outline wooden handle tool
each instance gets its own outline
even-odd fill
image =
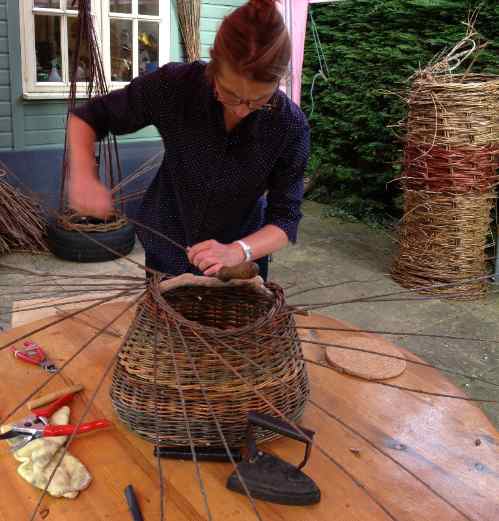
[[[239,265],[232,267],[224,267],[219,270],[216,276],[220,281],[227,282],[233,279],[251,279],[259,274],[259,266],[254,262],[246,262]]]
[[[29,401],[27,405],[28,409],[32,410],[52,402],[53,401],[62,396],[69,394],[73,394],[81,391],[85,388],[81,384],[77,384],[58,391],[53,392],[36,399]]]

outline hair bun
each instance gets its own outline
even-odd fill
[[[275,8],[276,4],[276,0],[250,0],[250,2],[249,3],[257,9],[274,8]]]

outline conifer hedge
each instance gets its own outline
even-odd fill
[[[316,24],[329,69],[329,80],[317,79],[314,91],[315,111],[310,118],[312,133],[312,152],[308,175],[321,174],[309,197],[333,204],[359,217],[386,214],[396,215],[400,210],[399,191],[396,183],[389,183],[399,175],[402,145],[397,136],[398,128],[391,128],[405,117],[406,106],[402,99],[387,92],[397,93],[407,89],[408,79],[420,66],[424,66],[437,54],[454,46],[467,32],[464,24],[473,9],[480,4],[481,10],[475,27],[485,40],[490,42],[478,57],[472,71],[499,74],[499,0],[343,0],[336,3],[312,4],[310,9]],[[308,115],[311,109],[310,88],[319,65],[309,20],[305,50],[302,101],[302,107]]]

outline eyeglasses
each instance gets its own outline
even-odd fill
[[[216,79],[214,77],[215,95],[219,102],[228,107],[232,108],[237,107],[242,105],[246,105],[250,111],[254,111],[262,109],[272,110],[276,104],[271,102],[275,94],[275,90],[273,93],[258,100],[244,100],[239,98],[232,94],[225,92]]]

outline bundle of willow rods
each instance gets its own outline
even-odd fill
[[[177,9],[180,27],[183,39],[187,61],[192,62],[198,60],[200,57],[200,14],[201,4],[200,0],[177,0]]]
[[[85,54],[88,63],[86,73],[86,93],[89,100],[93,97],[107,94],[109,90],[104,71],[104,67],[91,9],[91,0],[71,0],[72,8],[78,8],[77,27],[77,35],[72,62],[70,66],[70,89],[67,113],[67,121],[69,121],[70,113],[77,105],[77,95],[78,77],[78,73],[81,57]],[[122,182],[122,172],[119,157],[116,137],[108,134],[99,144],[99,160],[103,170],[104,182],[111,190]],[[66,133],[62,172],[62,180],[60,194],[60,211],[63,217],[65,213],[66,192],[68,188],[70,149],[68,139],[68,133]],[[122,207],[119,193],[113,192],[117,202]]]
[[[392,268],[393,279],[408,288],[427,286],[425,292],[455,299],[474,299],[484,295],[488,286],[486,278],[488,271],[486,250],[490,245],[490,225],[496,197],[497,171],[499,164],[499,77],[490,75],[439,73],[426,69],[417,76],[410,93],[403,175],[401,179],[405,198],[404,213],[399,232],[399,251]]]
[[[19,251],[40,252],[44,252],[48,251],[44,237],[46,224],[42,216],[41,208],[36,201],[11,185],[6,180],[6,171],[0,168],[0,255],[6,253]]]

